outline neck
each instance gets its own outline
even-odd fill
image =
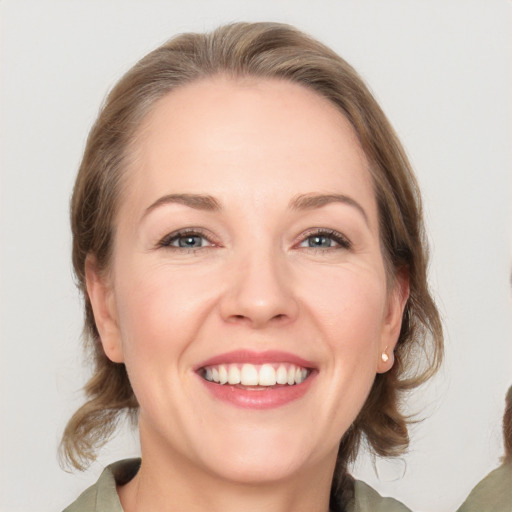
[[[301,472],[277,481],[257,482],[244,482],[228,480],[210,472],[201,470],[177,453],[170,453],[159,450],[153,450],[141,443],[142,453],[142,462],[139,472],[130,482],[118,489],[124,512],[173,512],[183,510],[190,512],[233,512],[237,511],[254,512],[264,510],[268,512],[328,512],[332,476],[334,468],[334,461],[329,460]]]

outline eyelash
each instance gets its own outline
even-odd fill
[[[191,252],[195,252],[201,249],[203,250],[217,245],[206,233],[199,229],[193,228],[195,229],[184,229],[173,232],[167,235],[161,240],[158,243],[158,247],[167,248],[173,250],[177,250]],[[192,238],[194,237],[198,237],[207,241],[210,245],[198,247],[182,247],[170,245],[173,243],[183,238]]]
[[[210,236],[200,229],[193,229],[184,229],[172,232],[164,237],[157,245],[159,247],[190,252],[195,252],[201,249],[203,250],[211,247],[218,246]],[[321,229],[317,228],[309,231],[301,235],[299,241],[295,246],[309,250],[324,252],[328,250],[351,249],[352,245],[349,239],[337,231],[329,229]],[[177,241],[181,238],[188,238],[198,237],[207,241],[209,245],[197,247],[181,247],[172,245],[172,243]],[[302,244],[312,237],[314,237],[330,239],[338,245],[327,247],[303,247]]]
[[[299,243],[299,247],[301,247],[301,244],[305,242],[309,239],[313,237],[324,237],[332,240],[338,245],[330,247],[304,247],[305,249],[317,251],[336,250],[343,249],[347,250],[352,248],[352,244],[349,239],[339,232],[334,230],[328,229],[314,229],[302,235]]]

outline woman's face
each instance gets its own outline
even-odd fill
[[[87,265],[88,287],[105,351],[112,360],[125,363],[140,407],[140,431],[143,457],[180,461],[180,467],[246,482],[276,480],[323,469],[332,471],[339,441],[360,411],[377,373],[386,371],[392,366],[392,351],[398,337],[407,284],[388,287],[379,239],[377,208],[365,157],[350,123],[329,102],[308,89],[287,82],[256,80],[234,81],[219,77],[188,85],[167,95],[157,104],[140,130],[116,221],[116,233],[110,272],[101,278],[90,258]],[[380,356],[385,350],[390,358],[385,363]]]

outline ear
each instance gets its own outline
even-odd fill
[[[388,298],[387,310],[382,329],[380,345],[380,351],[378,355],[378,360],[377,373],[384,373],[390,370],[394,363],[394,349],[398,341],[401,329],[404,311],[409,295],[409,275],[407,269],[401,269],[394,278],[393,286],[389,293]]]
[[[121,339],[118,325],[113,288],[109,278],[105,273],[100,272],[96,258],[91,255],[87,255],[85,263],[85,269],[87,293],[93,310],[96,325],[104,351],[108,358],[113,362],[120,363],[124,361]]]

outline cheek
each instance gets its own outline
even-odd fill
[[[314,330],[319,336],[318,345],[323,341],[325,350],[324,357],[325,364],[322,369],[324,376],[322,394],[325,405],[325,423],[330,424],[333,439],[338,440],[356,418],[369,394],[377,373],[378,357],[386,300],[386,291],[385,280],[376,273],[365,273],[339,272],[336,276],[332,276],[330,281],[326,280],[310,302],[311,317],[315,319]]]
[[[116,301],[119,331],[125,363],[132,387],[141,407],[141,413],[147,410],[159,410],[163,405],[162,398],[169,387],[175,388],[183,376],[183,366],[180,364],[188,346],[194,338],[197,326],[194,322],[197,301],[191,300],[196,291],[193,287],[184,286],[185,283],[178,281],[168,272],[162,272],[155,268],[141,271],[132,266],[129,273],[118,271],[116,287]]]
[[[125,270],[120,266],[116,279],[116,301],[121,340],[127,361],[137,358],[158,360],[164,354],[176,354],[193,339],[212,300],[212,290],[216,289],[206,276],[195,276],[185,270],[176,270],[160,264],[142,267],[135,263]]]
[[[310,293],[304,295],[304,303],[309,305],[312,315],[316,319],[319,329],[325,332],[331,344],[338,350],[360,348],[355,352],[364,356],[365,352],[361,348],[378,342],[385,314],[387,296],[385,279],[381,273],[376,271],[352,271],[348,269],[340,269],[339,271],[326,273],[320,281],[316,280],[317,286],[313,287],[304,282],[304,287],[309,289]]]

